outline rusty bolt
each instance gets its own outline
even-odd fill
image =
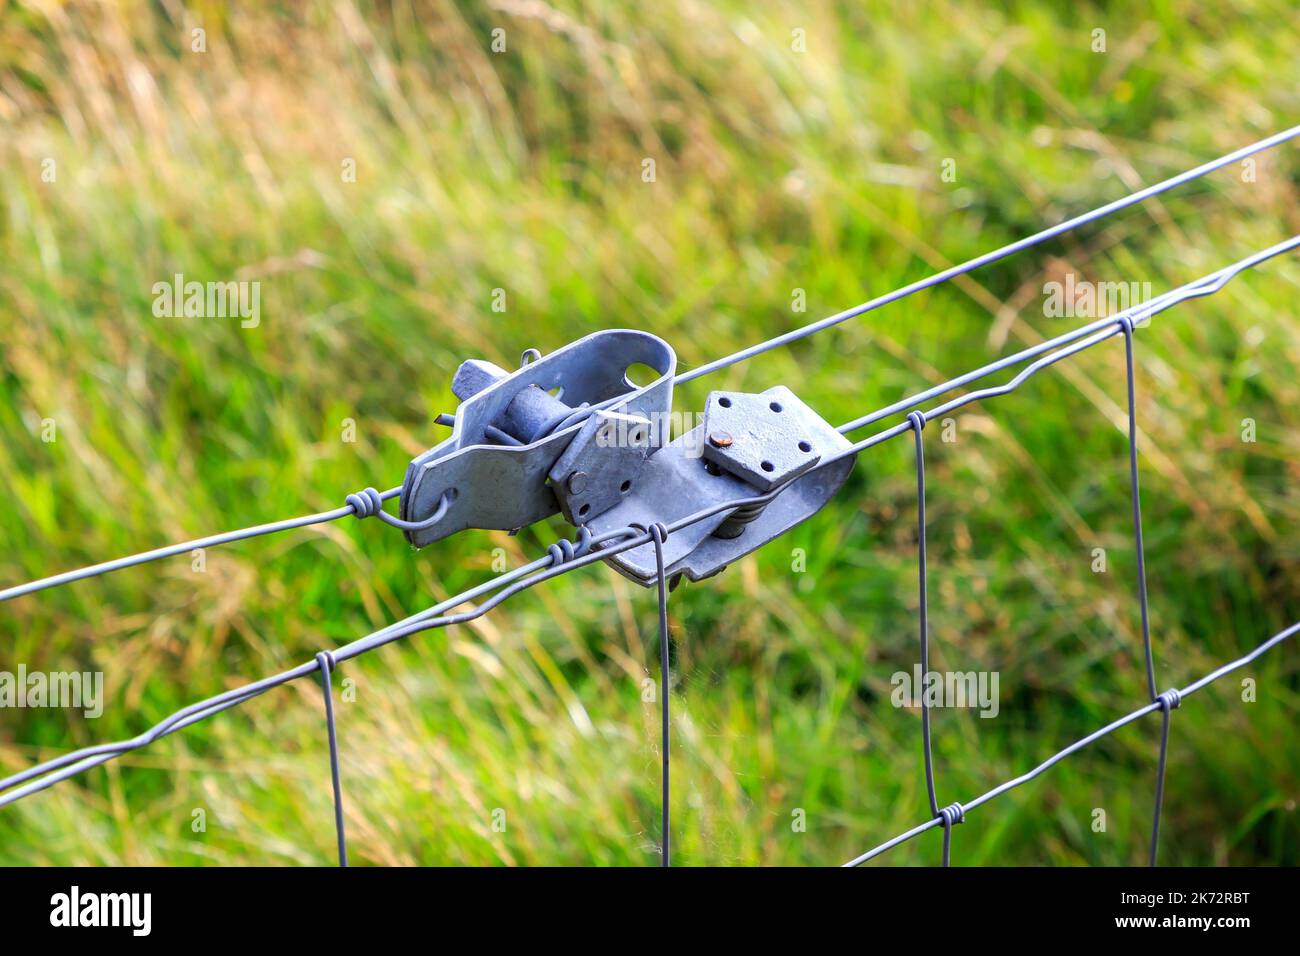
[[[709,435],[709,441],[714,447],[721,448],[729,447],[733,442],[733,438],[729,433],[723,432],[716,432]]]

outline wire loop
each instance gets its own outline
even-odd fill
[[[456,489],[447,489],[441,495],[438,506],[432,515],[422,521],[414,522],[396,518],[384,511],[383,504],[384,498],[393,496],[399,492],[396,488],[391,494],[382,494],[372,487],[368,487],[359,492],[348,495],[345,499],[345,504],[353,509],[354,516],[359,520],[371,517],[377,517],[384,523],[396,528],[407,531],[423,530],[432,527],[444,518],[451,504],[457,496]]]
[[[382,499],[378,490],[372,487],[368,487],[360,491],[346,496],[345,503],[352,507],[356,518],[362,519],[376,515],[382,512]]]
[[[578,531],[576,542],[562,539],[549,546],[548,551],[551,561],[551,566],[556,567],[580,557],[588,553],[592,545],[593,533],[588,527],[582,526]]]

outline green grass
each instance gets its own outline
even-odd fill
[[[1285,2],[1064,5],[637,3],[355,4],[346,0],[278,11],[254,4],[0,5],[0,468],[0,583],[17,582],[173,540],[340,505],[348,491],[397,484],[409,459],[442,438],[450,375],[466,356],[512,365],[526,346],[549,351],[601,327],[641,327],[669,339],[686,369],[955,263],[1299,121],[1294,10]],[[907,439],[866,453],[839,498],[813,520],[712,580],[674,592],[674,849],[681,864],[836,864],[926,817],[917,713],[891,706],[889,677],[916,659],[914,477]],[[369,864],[653,864],[658,830],[658,710],[641,700],[641,681],[657,676],[654,597],[598,564],[522,594],[473,624],[420,635],[340,668],[353,695],[338,711],[351,857]],[[927,433],[933,666],[1000,672],[1000,717],[941,710],[934,718],[939,800],[967,800],[1142,702],[1144,691],[1129,521],[1122,348],[1118,340],[1063,363],[1011,396],[961,410],[954,444]],[[517,567],[567,531],[558,519],[517,536],[471,531],[414,554],[392,528],[351,521],[210,551],[204,574],[175,559],[0,606],[0,670],[104,670],[108,697],[101,720],[45,709],[0,714],[0,773],[78,746],[134,735],[183,704],[288,667],[488,578],[496,547]],[[1151,613],[1160,687],[1182,685],[1300,618],[1300,329],[1294,256],[1161,316],[1136,338]],[[1042,284],[1063,274],[1171,288],[1296,232],[1300,167],[1294,145],[1260,158],[1254,183],[1235,168],[953,283],[677,390],[676,409],[698,411],[709,389],[789,386],[836,423],[1074,325],[1043,315]],[[305,680],[0,811],[0,863],[289,864],[332,861],[330,794],[319,688]],[[1286,647],[1186,703],[1173,719],[1162,863],[1294,864],[1299,851],[1296,652]],[[1148,717],[972,815],[953,837],[958,864],[1122,864],[1145,860],[1159,725]],[[179,271],[194,280],[260,280],[262,323],[154,317],[151,286]],[[890,864],[936,863],[937,834],[894,850]],[[1257,680],[1258,701],[1243,703],[1239,675]],[[191,28],[202,26],[208,52],[191,53]],[[492,28],[506,29],[507,51],[490,52]],[[1242,419],[1257,421],[1258,442],[1240,441]],[[1091,52],[1093,29],[1107,30],[1107,53]],[[1096,547],[1107,549],[1108,573],[1091,572]]]

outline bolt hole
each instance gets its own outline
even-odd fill
[[[579,508],[578,513],[579,517],[584,517],[590,512],[591,508],[591,504],[584,504]]]
[[[620,488],[620,492],[624,494],[630,491],[632,484],[631,480],[626,480],[621,483]]]
[[[732,405],[732,400],[726,397],[721,397],[717,400],[719,405],[724,408],[730,408]]]
[[[781,404],[777,402],[772,402],[769,406],[772,412],[778,413],[782,412],[783,408]]]
[[[800,451],[807,453],[812,451],[812,445],[807,441],[801,441],[797,444]]]
[[[762,470],[766,472],[771,472],[775,470],[775,467],[773,463],[769,461],[762,461],[761,466]]]

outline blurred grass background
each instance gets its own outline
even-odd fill
[[[0,582],[9,584],[174,540],[340,505],[347,491],[398,484],[408,459],[439,440],[455,365],[476,355],[511,367],[526,346],[549,351],[598,328],[640,326],[672,341],[685,369],[890,289],[1298,122],[1297,11],[1287,1],[1106,4],[599,2],[159,3],[0,3],[0,475]],[[916,659],[914,490],[910,441],[867,453],[838,500],[806,525],[712,580],[674,592],[674,851],[679,864],[836,864],[926,817],[917,712],[891,706],[889,676]],[[658,830],[658,710],[641,699],[641,680],[657,676],[654,597],[599,565],[523,594],[474,624],[421,635],[344,666],[356,699],[338,706],[352,860],[372,864],[653,864]],[[1122,345],[1117,341],[1055,367],[1012,396],[962,410],[952,445],[928,437],[933,666],[1000,672],[1001,715],[938,711],[935,748],[940,803],[969,799],[1136,705],[1144,696],[1127,494]],[[0,714],[0,772],[83,745],[134,735],[185,703],[290,666],[487,578],[498,547],[513,568],[566,531],[559,519],[518,536],[474,531],[413,554],[395,530],[351,521],[210,551],[202,574],[182,558],[19,600],[0,607],[0,670],[103,670],[108,695],[101,720],[49,709]],[[1159,686],[1181,685],[1300,618],[1300,332],[1293,256],[1161,316],[1137,337],[1145,525]],[[1149,282],[1157,294],[1298,231],[1300,161],[1293,145],[1260,157],[1253,182],[1235,168],[961,280],[677,390],[677,409],[697,411],[709,389],[789,386],[836,423],[1078,323],[1043,316],[1043,283],[1059,278]],[[332,862],[330,787],[318,685],[301,681],[0,812],[0,864],[296,864]],[[1258,680],[1258,701],[1243,703],[1238,676],[1192,699],[1174,716],[1162,863],[1277,864],[1297,861],[1297,656],[1285,646],[1241,674]],[[954,835],[954,861],[964,864],[1119,864],[1145,861],[1159,723],[1148,718],[972,815]],[[260,281],[262,322],[154,317],[151,287],[178,272],[198,281]],[[894,851],[882,863],[937,863],[934,833]],[[1107,549],[1108,573],[1090,570],[1096,547]],[[1240,441],[1244,418],[1257,421],[1258,442]]]

